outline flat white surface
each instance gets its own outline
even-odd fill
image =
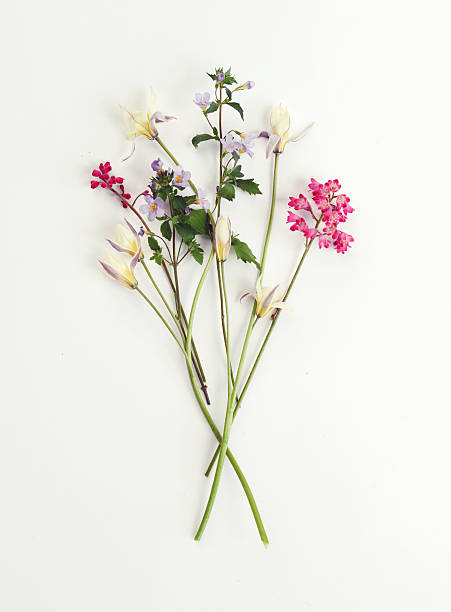
[[[324,612],[446,612],[451,610],[451,538],[449,357],[450,103],[449,68],[449,3],[391,0],[207,2],[27,2],[4,6],[2,44],[2,205],[3,292],[0,439],[0,609],[5,612],[273,612],[277,610]],[[178,117],[177,122],[161,128],[161,134],[202,186],[214,190],[216,166],[213,145],[193,149],[189,139],[205,127],[191,96],[210,87],[204,71],[229,63],[240,78],[257,82],[254,90],[242,93],[247,130],[264,128],[270,108],[281,101],[288,105],[295,127],[315,119],[315,128],[302,142],[288,146],[280,165],[280,188],[266,280],[287,283],[301,243],[285,226],[287,197],[306,189],[309,178],[339,178],[357,211],[348,225],[356,244],[346,256],[313,250],[291,300],[295,312],[282,316],[230,439],[256,496],[272,543],[266,551],[260,543],[243,492],[227,465],[213,515],[201,544],[192,540],[210,488],[202,473],[216,444],[192,397],[181,358],[144,303],[100,273],[97,261],[123,210],[104,193],[89,191],[90,169],[107,158],[135,191],[146,183],[149,162],[162,152],[146,141],[139,142],[134,158],[122,165],[126,152],[118,103],[139,107],[151,83],[159,95],[160,108]],[[217,317],[217,297],[213,273],[202,297],[195,334],[207,364],[216,422],[223,424],[224,360]],[[235,228],[259,253],[267,214],[271,168],[260,145],[245,169],[261,183],[265,196],[243,198],[228,207]],[[235,360],[249,310],[234,299],[256,279],[253,267],[231,260],[229,265]],[[200,268],[190,263],[182,281],[185,300],[190,301]],[[230,112],[226,120],[232,128],[240,125],[239,116]]]

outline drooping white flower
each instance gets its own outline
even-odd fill
[[[126,136],[128,140],[134,141],[138,136],[142,135],[150,139],[154,139],[158,134],[157,124],[168,121],[175,118],[175,117],[156,111],[156,96],[154,91],[151,87],[149,101],[146,110],[141,110],[131,111],[121,105],[121,107],[124,112],[124,118],[126,130]]]
[[[309,123],[300,133],[295,136],[292,135],[291,126],[291,121],[290,116],[287,110],[280,104],[273,109],[270,117],[271,133],[269,137],[266,154],[267,158],[272,152],[277,153],[281,153],[284,151],[285,147],[288,142],[294,142],[300,140],[311,128],[314,124],[313,122]]]
[[[255,291],[249,291],[244,293],[240,298],[240,302],[247,297],[252,296],[256,301],[256,313],[257,317],[262,318],[269,314],[274,309],[278,309],[289,308],[286,302],[282,301],[285,293],[279,289],[279,285],[273,286],[266,286],[262,287],[261,282],[261,277],[259,277],[257,281]]]
[[[124,219],[126,225],[122,224],[118,224],[115,229],[115,241],[107,240],[113,248],[120,252],[125,252],[134,257],[139,251],[142,257],[142,250],[140,238],[134,227],[130,224],[128,220]]]

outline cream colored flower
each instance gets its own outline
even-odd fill
[[[126,262],[122,256],[116,253],[107,254],[105,262],[101,261],[99,262],[106,273],[129,289],[135,289],[138,283],[134,275],[134,269],[138,259],[137,254],[130,262]]]
[[[291,125],[291,120],[288,111],[279,104],[278,106],[273,109],[270,118],[271,132],[267,147],[266,156],[269,157],[270,153],[281,153],[284,151],[285,147],[288,142],[294,142],[299,140],[310,130],[314,123],[312,122],[307,125],[300,133],[295,136],[292,136]]]
[[[134,257],[140,251],[140,259],[142,256],[142,249],[139,236],[133,226],[129,223],[127,219],[124,219],[126,224],[118,224],[115,229],[115,241],[107,240],[113,248],[120,252],[125,252]]]
[[[251,295],[256,301],[256,313],[257,317],[262,318],[269,314],[274,309],[290,308],[284,301],[283,303],[284,292],[279,289],[279,284],[273,287],[269,286],[262,287],[261,282],[261,277],[259,277],[257,281],[255,291],[245,293],[241,296],[240,301]]]
[[[221,262],[226,260],[229,254],[231,246],[231,223],[229,218],[222,215],[220,215],[217,220],[214,232],[214,246],[216,253],[217,259]]]
[[[146,110],[141,110],[131,111],[121,105],[121,107],[124,112],[124,118],[126,130],[126,135],[127,139],[132,141],[141,135],[153,140],[158,134],[157,124],[168,121],[176,117],[167,115],[155,110],[156,104],[156,95],[151,87],[149,102]]]

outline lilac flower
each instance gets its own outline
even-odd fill
[[[194,203],[197,204],[201,205],[204,209],[206,212],[210,207],[210,203],[206,197],[207,193],[206,191],[202,189],[198,189],[197,195],[196,199]]]
[[[233,133],[228,133],[225,137],[221,139],[221,141],[225,148],[225,152],[232,153],[237,150],[238,146],[238,142],[234,139],[234,137]]]
[[[245,84],[245,88],[248,89],[250,89],[254,87],[255,86],[255,82],[253,81],[247,81]]]
[[[237,143],[237,152],[241,155],[247,153],[251,157],[253,157],[254,153],[252,150],[255,142],[255,139],[259,136],[259,132],[253,132],[249,134],[241,134],[241,139],[239,143]]]
[[[191,175],[191,172],[183,170],[181,166],[177,166],[174,172],[173,184],[181,188],[184,188],[188,186]]]
[[[158,158],[151,163],[151,167],[154,172],[160,172],[163,168],[163,164],[160,158]]]
[[[225,79],[225,74],[222,72],[218,72],[216,75],[216,82],[220,83],[221,82]]]
[[[166,212],[166,204],[161,197],[153,198],[149,195],[144,196],[146,203],[139,208],[141,214],[146,215],[149,221],[154,221],[155,218],[163,216]]]
[[[210,93],[206,92],[202,94],[200,93],[196,93],[194,99],[194,103],[201,108],[204,112],[206,111],[210,104]]]

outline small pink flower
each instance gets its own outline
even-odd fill
[[[307,199],[303,194],[299,194],[298,198],[292,197],[289,198],[290,201],[289,201],[288,205],[296,210],[305,210],[310,212],[311,210],[311,206]]]
[[[325,183],[325,187],[328,189],[329,193],[334,193],[338,191],[341,187],[340,182],[336,179],[332,180],[330,180]]]
[[[324,234],[323,234],[321,235],[320,235],[318,240],[319,248],[329,248],[329,247],[331,243],[330,237]]]
[[[350,245],[350,243],[354,241],[354,239],[351,235],[341,231],[337,230],[333,233],[334,247],[338,253],[342,253],[341,254],[345,253]]]

